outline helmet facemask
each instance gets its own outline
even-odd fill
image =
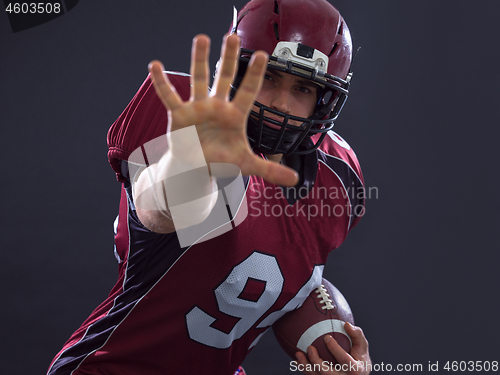
[[[277,45],[274,55],[269,57],[268,70],[290,74],[314,82],[317,86],[317,102],[312,116],[305,118],[286,114],[256,101],[255,105],[259,110],[259,112],[252,110],[248,120],[247,133],[250,143],[254,150],[266,154],[280,154],[289,155],[293,153],[298,155],[305,154],[315,151],[319,146],[328,132],[333,128],[334,122],[338,116],[348,95],[348,90],[351,73],[347,76],[346,80],[330,75],[319,67],[318,59],[310,59],[302,58],[300,62],[293,50],[297,50],[309,56],[318,51],[298,43],[286,43],[286,45]],[[239,65],[232,92],[233,97],[244,75],[251,56],[254,51],[242,48],[239,60]],[[281,122],[266,116],[266,112],[283,119]],[[266,125],[265,122],[278,126],[279,130]],[[292,125],[289,120],[301,123],[300,126]]]

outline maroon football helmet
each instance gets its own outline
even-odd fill
[[[235,88],[240,83],[251,55],[255,50],[264,50],[270,55],[268,69],[284,72],[314,81],[319,86],[317,106],[311,118],[304,118],[288,115],[257,102],[256,106],[260,108],[259,113],[253,111],[249,118],[247,132],[250,143],[255,150],[268,154],[305,154],[316,150],[337,118],[347,98],[349,85],[351,78],[350,68],[352,56],[352,44],[349,29],[339,12],[327,0],[252,0],[244,6],[238,14],[236,26],[234,20],[230,32],[236,32],[241,38],[241,52],[238,72],[235,82]],[[281,122],[265,117],[265,111],[284,118]],[[287,123],[290,119],[302,122],[300,128]],[[263,121],[280,126],[281,131],[264,125]]]

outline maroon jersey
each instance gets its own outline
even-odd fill
[[[115,249],[119,264],[119,280],[107,298],[71,337],[53,361],[48,375],[76,374],[162,375],[171,374],[233,374],[251,349],[270,326],[285,313],[298,307],[311,291],[320,285],[323,268],[329,252],[338,247],[363,214],[364,200],[362,175],[355,154],[343,139],[332,131],[317,151],[301,158],[300,167],[303,171],[299,189],[284,189],[255,176],[245,177],[245,199],[236,212],[232,212],[228,220],[229,230],[206,241],[202,238],[191,246],[181,248],[176,233],[158,234],[147,230],[137,218],[126,171],[121,164],[136,149],[148,141],[166,133],[167,115],[148,78],[130,104],[111,128],[108,135],[110,162],[123,186],[119,213],[116,224]],[[189,78],[183,75],[171,74],[170,79],[185,100],[189,94]]]

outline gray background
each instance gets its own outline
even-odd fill
[[[357,152],[368,184],[379,192],[368,200],[366,216],[340,248],[331,255],[324,275],[346,295],[357,320],[369,339],[374,364],[424,364],[439,362],[441,370],[446,361],[500,361],[498,337],[499,197],[498,155],[499,125],[499,2],[490,0],[462,1],[339,0],[335,2],[350,27],[355,47],[362,47],[353,66],[354,78],[350,98],[335,128]],[[188,71],[191,38],[202,31],[213,37],[212,67],[217,59],[221,37],[231,23],[232,5],[240,9],[246,1],[159,1],[105,0],[80,2],[71,12],[51,22],[13,35],[5,15],[0,15],[1,197],[1,287],[0,366],[1,374],[42,374],[64,342],[106,295],[116,280],[112,224],[117,213],[120,188],[107,162],[106,132],[125,107],[146,76],[148,61],[161,58],[168,70]],[[269,332],[244,363],[248,375],[289,374],[289,362]]]

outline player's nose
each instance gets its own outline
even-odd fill
[[[280,87],[275,90],[274,90],[272,99],[270,103],[270,107],[276,110],[280,111],[284,113],[289,114],[291,109],[290,106],[290,96],[289,92],[290,91],[285,88]]]

